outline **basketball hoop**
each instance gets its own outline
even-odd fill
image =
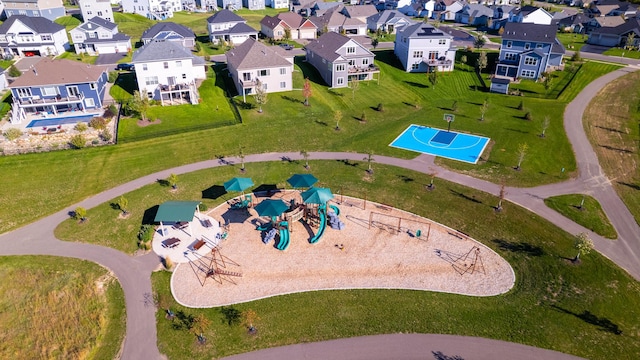
[[[453,122],[455,118],[455,115],[451,114],[444,114],[443,119],[448,123],[448,127],[447,132],[451,131],[450,130],[451,122]]]

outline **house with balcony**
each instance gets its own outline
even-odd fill
[[[238,45],[250,38],[257,39],[258,35],[258,31],[246,24],[246,20],[227,9],[222,9],[207,19],[207,26],[211,43],[215,44],[224,43]]]
[[[400,12],[396,10],[385,10],[367,18],[367,27],[369,31],[374,32],[380,30],[390,34],[395,34],[397,29],[411,24],[414,22],[406,16]]]
[[[4,7],[4,13],[7,18],[18,15],[23,15],[31,17],[43,17],[52,21],[60,17],[65,16],[66,12],[62,0],[14,0],[10,1],[3,1]]]
[[[563,67],[562,58],[565,52],[565,48],[556,37],[557,25],[540,25],[528,23],[516,23],[510,22],[505,25],[495,76],[507,78],[514,80],[518,78],[538,79],[546,72],[550,72]]]
[[[266,6],[276,9],[287,8],[289,8],[289,0],[266,0]]]
[[[238,94],[242,94],[245,102],[247,95],[252,95],[256,93],[256,86],[259,80],[266,93],[273,93],[278,92],[291,91],[293,87],[292,83],[293,65],[294,62],[293,57],[290,53],[278,46],[268,46],[254,39],[249,39],[233,49],[229,50],[226,54],[229,73],[235,85]]]
[[[109,0],[78,0],[78,4],[80,9],[83,21],[87,22],[86,21],[95,17],[98,17],[110,22],[114,22],[114,19],[111,1]]]
[[[242,5],[242,0],[217,0],[218,6],[222,9],[226,9],[234,11],[240,10],[242,8],[243,4]]]
[[[151,41],[134,52],[131,63],[135,65],[135,72],[139,90],[141,96],[146,96],[151,99],[160,101],[162,105],[199,104],[199,95],[196,81],[206,79],[205,60],[201,57],[193,55],[190,50],[183,47],[180,43],[169,41]]]
[[[182,4],[180,0],[121,0],[122,10],[125,13],[132,13],[139,14],[152,20],[164,20],[173,17],[173,13],[182,10]]]
[[[394,44],[394,53],[398,58],[402,64],[406,72],[412,72],[453,71],[454,67],[456,50],[452,43],[453,36],[425,23],[416,23],[398,30]]]
[[[64,26],[55,23],[47,18],[41,17],[29,17],[25,15],[16,15],[7,19],[0,27],[0,46],[3,57],[11,55],[20,57],[27,56],[54,56],[64,53],[69,47],[69,41]]]
[[[20,123],[26,120],[67,115],[77,115],[89,112],[101,113],[108,78],[107,71],[102,67],[69,60],[55,60],[47,58],[43,58],[20,76],[9,86],[13,100],[10,119],[11,123]]]
[[[307,19],[296,13],[292,12],[282,12],[274,16],[266,16],[260,21],[261,29],[261,33],[267,37],[277,40],[284,39],[285,31],[289,30],[291,35],[291,40],[304,39],[315,39],[317,34],[317,27],[311,20]]]
[[[479,26],[487,26],[492,18],[493,18],[494,12],[491,8],[481,4],[465,4],[463,9],[456,13],[456,22],[470,25]]]
[[[166,42],[173,42],[179,44],[185,48],[194,49],[196,36],[192,30],[182,25],[171,22],[161,22],[154,25],[150,28],[144,31],[141,37],[141,41],[145,44],[161,41]]]
[[[266,3],[265,5],[265,0],[243,0],[242,2],[244,7],[250,10],[261,10],[265,9]]]
[[[444,21],[455,21],[456,15],[457,12],[462,10],[466,3],[466,2],[458,0],[438,0],[434,6],[434,10],[432,14],[432,17],[437,20]]]
[[[322,35],[316,40],[311,42],[305,47],[306,55],[306,61],[316,68],[325,82],[332,88],[340,88],[349,86],[349,82],[353,80],[362,81],[374,80],[379,76],[380,70],[374,63],[374,54],[358,42],[351,38],[334,32],[329,32]]]
[[[313,16],[308,19],[314,23],[317,28],[319,33],[330,32],[344,33],[345,35],[350,36],[367,35],[367,24],[356,18],[349,18],[335,8],[334,10],[326,12],[321,16]]]
[[[132,49],[130,37],[124,34],[119,33],[117,25],[102,18],[96,16],[69,31],[73,41],[73,45],[77,54],[86,53],[91,55],[121,53],[126,53]]]

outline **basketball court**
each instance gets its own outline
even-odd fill
[[[489,142],[490,138],[463,133],[424,126],[412,124],[388,146],[446,158],[473,164],[476,164],[485,148]],[[449,125],[454,120],[450,120]]]

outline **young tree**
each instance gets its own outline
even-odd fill
[[[128,107],[134,112],[138,113],[143,121],[147,120],[146,116],[151,104],[147,96],[142,96],[138,91],[134,91],[133,97],[129,100]]]
[[[77,207],[74,211],[74,217],[76,220],[80,220],[82,222],[86,220],[86,218],[87,212],[85,208],[81,207]]]
[[[477,49],[483,48],[486,43],[486,40],[485,40],[483,35],[481,34],[477,36],[476,37],[474,41],[474,47]]]
[[[635,46],[635,34],[632,32],[626,37],[624,49],[630,51],[634,50]]]
[[[305,162],[305,168],[308,169],[309,169],[308,158],[309,160],[309,155],[307,151],[301,149],[300,154],[303,158]]]
[[[438,81],[437,68],[435,68],[435,69],[429,72],[428,75],[429,82],[431,83],[434,89]]]
[[[177,187],[178,177],[177,175],[172,173],[168,178],[167,181],[170,184],[173,189],[176,189]]]
[[[308,78],[306,78],[305,81],[303,88],[303,95],[305,99],[304,104],[305,106],[309,106],[309,99],[312,95],[312,90],[310,82]]]
[[[477,65],[478,71],[480,74],[488,65],[488,61],[486,52],[482,51],[481,53],[480,51],[479,57],[477,61]]]
[[[545,115],[541,127],[541,132],[540,137],[544,138],[546,135],[545,136],[546,131],[550,125],[550,119],[549,115]]]
[[[238,156],[241,161],[241,169],[240,169],[243,173],[246,171],[245,166],[245,155],[242,146],[239,147]]]
[[[283,36],[283,40],[288,43],[291,39],[292,38],[291,33],[291,29],[289,28],[285,28]]]
[[[368,164],[368,167],[366,171],[369,173],[373,173],[372,164],[373,161],[375,161],[374,157],[374,153],[373,150],[369,150],[367,154],[367,157],[363,159],[366,160]]]
[[[258,105],[259,105],[259,109],[258,112],[261,113],[263,112],[262,108],[262,104],[263,105],[267,103],[267,93],[263,83],[259,80],[256,81],[255,90],[255,100]]]
[[[468,61],[468,59],[467,55],[462,55],[460,58],[460,62],[461,64],[466,65]]]
[[[128,206],[128,199],[121,195],[116,203],[118,207],[122,212],[125,216],[128,212],[127,210]]]
[[[457,113],[458,107],[458,102],[454,100],[451,107],[451,111],[455,113],[456,111]]]
[[[371,42],[371,44],[374,50],[375,50],[378,45],[379,45],[379,41],[378,37],[374,37]]]
[[[358,79],[354,77],[349,82],[349,88],[351,88],[352,92],[352,99],[355,99],[355,94],[358,89],[359,89],[360,85],[359,81]]]
[[[524,109],[524,104],[522,100],[519,103],[518,107],[517,108],[518,110],[523,111]]]
[[[504,179],[502,179],[500,187],[499,196],[499,202],[497,208],[496,206],[496,211],[500,212],[503,209],[502,204],[506,194],[506,184]]]
[[[334,113],[334,120],[336,121],[336,125],[335,129],[338,130],[340,130],[339,124],[343,116],[342,112],[340,110],[336,110]]]
[[[211,326],[211,321],[202,313],[195,317],[193,321],[193,326],[188,330],[192,333],[197,336],[199,342],[202,344],[206,342],[206,338],[203,333]]]
[[[480,109],[481,113],[481,116],[480,121],[484,121],[485,115],[488,110],[489,107],[489,103],[487,99],[484,99],[483,104],[482,104]]]
[[[8,75],[11,77],[18,77],[23,74],[22,73],[15,65],[11,65],[8,70]]]
[[[524,159],[524,158],[527,153],[528,149],[528,145],[526,143],[523,143],[519,144],[517,152],[518,154],[518,163],[516,167],[516,170],[520,170],[521,168],[521,164]]]
[[[575,51],[573,55],[571,57],[571,61],[578,62],[582,60],[582,58],[579,50],[577,51]]]
[[[437,175],[437,171],[433,170],[428,173],[428,174],[430,178],[430,181],[427,187],[428,190],[433,190],[435,189],[434,180]]]
[[[575,262],[580,261],[580,255],[585,255],[590,253],[594,246],[592,241],[586,233],[580,233],[575,236],[574,243],[574,247],[577,251],[577,254],[573,260]]]
[[[243,312],[242,313],[242,324],[248,329],[249,333],[254,334],[257,330],[255,326],[255,323],[260,320],[255,310],[249,309]]]

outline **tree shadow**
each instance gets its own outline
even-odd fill
[[[298,99],[285,95],[281,96],[282,99],[295,103],[299,103],[304,104],[304,101]]]
[[[156,182],[160,185],[164,187],[166,187],[170,186],[170,184],[168,180],[164,179],[157,179]]]
[[[407,183],[415,181],[414,179],[405,175],[397,175],[398,178],[404,182]]]
[[[506,251],[521,253],[531,256],[541,256],[545,254],[542,248],[525,242],[511,242],[501,239],[493,239],[492,241],[497,244],[500,249]]]
[[[523,134],[529,134],[529,132],[527,131],[522,130],[518,129],[510,128],[506,128],[504,129],[509,131],[516,132]]]
[[[620,130],[611,128],[599,125],[595,125],[596,128],[598,128],[609,131],[614,132],[621,133],[619,134],[624,134],[626,133]]]
[[[186,313],[182,310],[178,310],[175,314],[175,318],[178,321],[173,321],[171,325],[173,329],[178,330],[190,330],[193,326],[195,321],[195,317],[191,314]]]
[[[151,225],[155,224],[155,218],[157,214],[159,207],[159,205],[154,205],[144,211],[142,221],[142,225]]]
[[[439,351],[432,351],[432,353],[435,359],[438,360],[464,360],[464,358],[458,355],[451,355],[453,356],[445,355],[443,352]]]
[[[242,108],[244,110],[250,110],[256,108],[255,104],[250,103],[236,99],[238,100],[234,100],[234,101],[238,107]]]
[[[329,94],[340,97],[344,97],[345,95],[344,93],[336,91],[335,89],[328,89]]]
[[[633,153],[632,151],[625,149],[618,148],[608,145],[601,145],[603,144],[599,145],[601,147],[609,150],[622,152],[625,153]]]
[[[403,82],[411,86],[423,89],[426,88],[428,88],[428,85],[422,84],[416,82],[410,81],[406,81],[406,80]]]
[[[619,327],[618,325],[612,322],[608,319],[603,317],[599,317],[586,310],[579,314],[566,309],[560,307],[556,305],[551,305],[551,307],[557,310],[566,314],[572,315],[589,324],[596,326],[600,331],[605,331],[617,335],[622,335],[623,331]]]
[[[212,199],[214,200],[219,198],[225,194],[227,194],[227,192],[224,187],[225,186],[217,185],[212,185],[212,186],[202,191],[202,198],[205,199]]]
[[[483,203],[479,200],[475,199],[475,195],[470,197],[470,196],[467,195],[462,193],[455,190],[450,189],[450,192],[455,195],[464,199],[467,200],[471,201],[475,203],[481,204]]]
[[[223,322],[228,324],[230,326],[237,324],[240,322],[242,314],[241,311],[232,306],[228,306],[226,307],[224,306],[220,308],[220,312],[223,316]]]
[[[640,185],[628,183],[626,182],[617,181],[617,183],[631,188],[635,190],[640,190]]]
[[[339,160],[335,160],[349,166],[356,167],[360,165],[356,162],[353,162],[347,159],[343,159]]]
[[[319,125],[326,126],[328,126],[328,123],[323,121],[318,120],[314,120],[315,123]]]

